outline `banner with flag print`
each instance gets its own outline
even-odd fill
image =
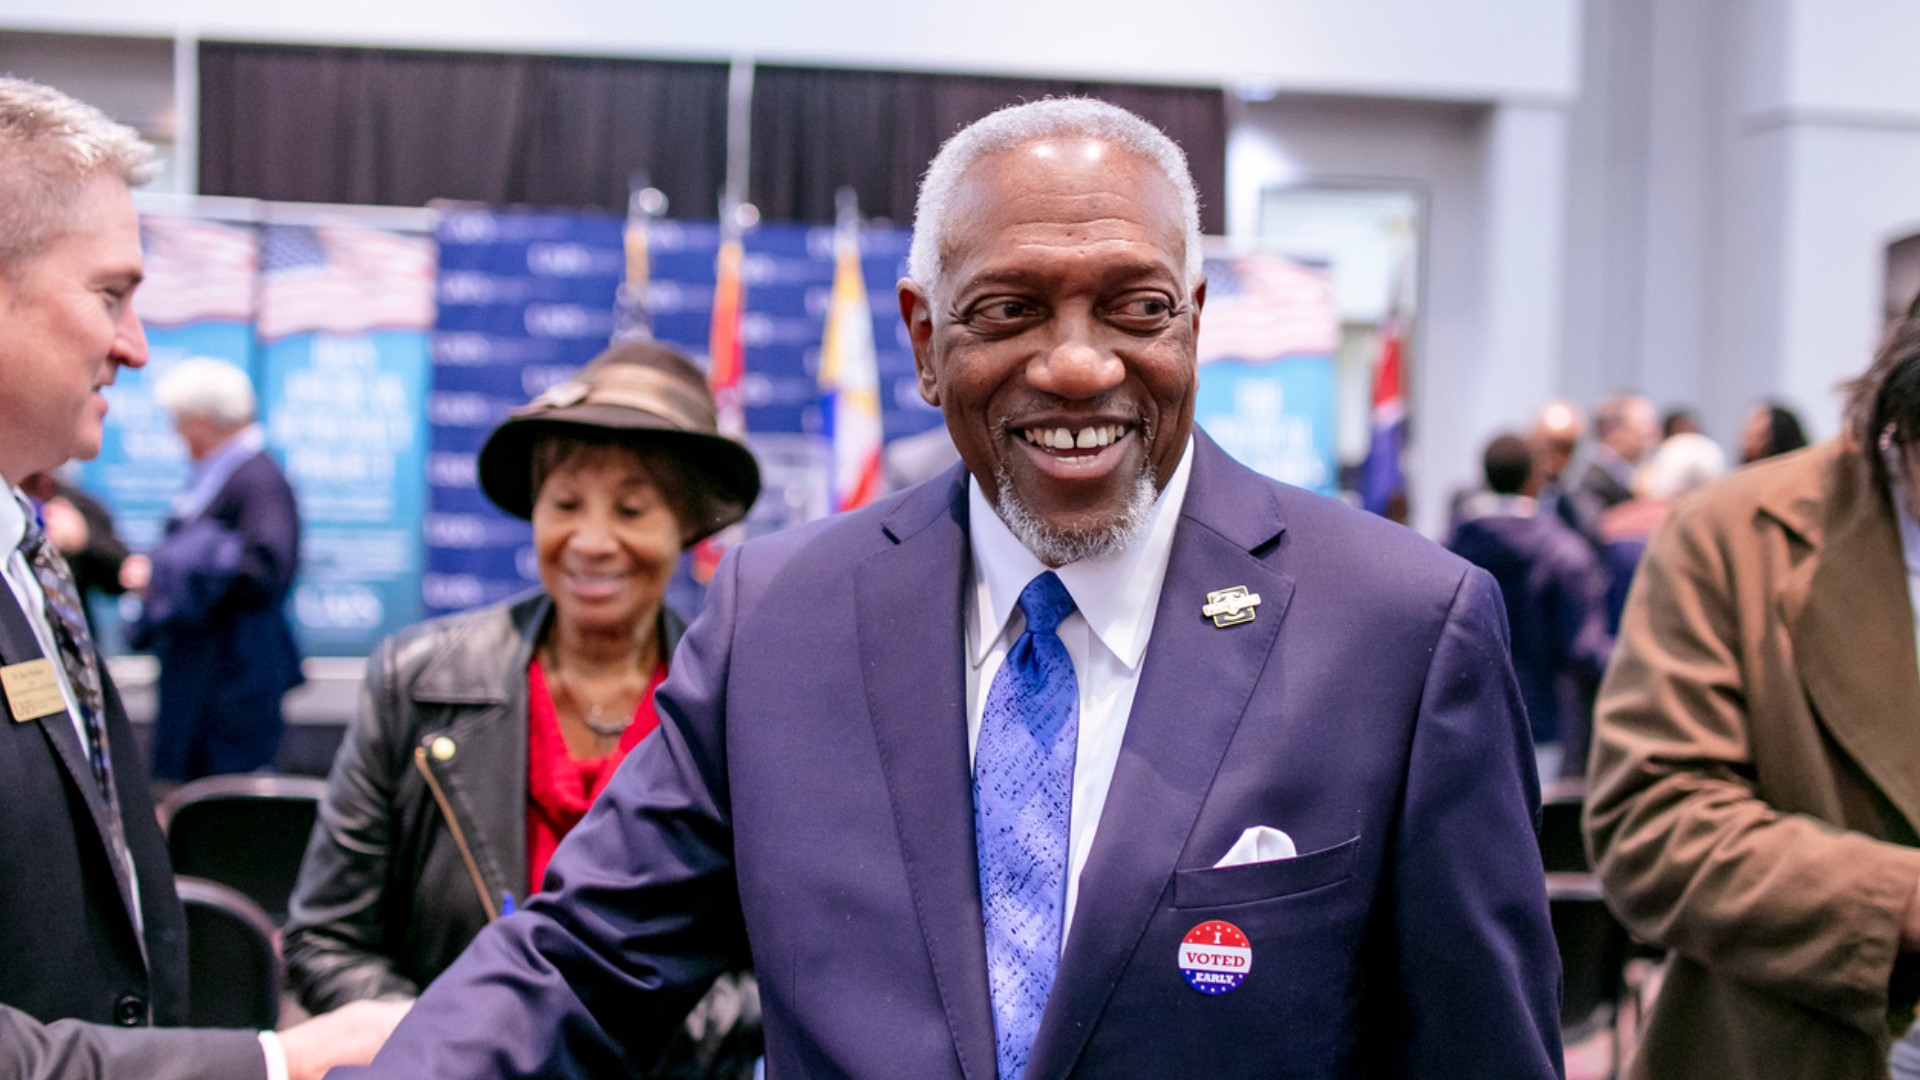
[[[420,540],[426,497],[429,336],[435,321],[436,244],[428,234],[379,227],[346,218],[318,225],[269,222],[262,230],[262,269],[256,325],[264,347],[257,383],[269,447],[280,460],[297,495],[302,521],[302,558],[291,604],[296,633],[309,655],[366,655],[384,636],[422,617]]]
[[[1274,479],[1329,495],[1337,489],[1338,473],[1334,435],[1336,390],[1334,357],[1340,338],[1340,321],[1329,275],[1324,269],[1266,253],[1205,260],[1208,292],[1197,348],[1200,365],[1194,420],[1237,460]]]

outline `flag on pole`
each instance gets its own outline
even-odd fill
[[[745,294],[741,273],[744,250],[738,234],[723,238],[716,261],[716,281],[709,341],[710,364],[708,379],[716,404],[718,429],[721,433],[744,441],[746,428],[743,392],[744,350],[741,328]],[[693,549],[691,570],[696,581],[703,586],[710,582],[725,551],[745,538],[741,524],[736,524],[697,543]]]
[[[819,368],[822,411],[831,454],[830,505],[834,512],[857,508],[874,500],[879,490],[883,438],[872,316],[861,270],[857,214],[845,209],[835,237],[836,267]]]
[[[650,273],[649,231],[652,216],[646,196],[659,194],[643,186],[630,194],[628,214],[623,232],[624,264],[623,278],[616,292],[614,342],[633,340],[652,340],[652,317],[647,302]]]
[[[743,395],[744,345],[741,335],[741,322],[744,309],[744,287],[741,277],[744,244],[735,236],[722,241],[716,264],[716,282],[710,332],[710,357],[709,384],[716,401],[720,433],[737,438],[744,437],[746,429]]]
[[[1403,347],[1403,333],[1399,317],[1391,315],[1383,325],[1379,356],[1375,367],[1371,415],[1371,444],[1362,468],[1359,488],[1363,507],[1376,514],[1389,517],[1397,501],[1403,504],[1406,484],[1401,461],[1405,438],[1406,413],[1401,384],[1401,363]]]

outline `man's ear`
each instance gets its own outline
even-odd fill
[[[1200,274],[1192,291],[1193,321],[1193,334],[1197,342],[1200,329],[1200,318],[1206,297],[1207,281],[1205,274]]]
[[[902,319],[906,326],[914,356],[918,388],[923,400],[936,408],[940,407],[938,384],[932,358],[933,316],[930,299],[922,286],[908,278],[901,278],[897,285],[897,294]]]

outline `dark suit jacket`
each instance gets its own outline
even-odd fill
[[[152,555],[153,576],[135,646],[151,648],[161,664],[154,738],[155,774],[170,781],[212,774],[251,771],[272,763],[283,731],[280,697],[301,681],[298,653],[284,607],[298,565],[299,523],[294,493],[270,455],[262,451],[239,465],[200,515],[187,522],[173,522]]]
[[[107,723],[126,836],[135,861],[145,934],[137,934],[105,840],[105,814],[80,736],[66,713],[20,723],[0,695],[0,877],[0,1076],[79,1078],[265,1077],[264,1057],[253,1033],[124,1031],[95,1025],[139,1026],[181,1023],[186,1016],[186,962],[184,920],[134,739],[111,680],[105,680]],[[0,585],[0,663],[15,664],[41,657],[38,641],[9,589]]]
[[[1503,511],[1459,523],[1447,544],[1450,550],[1489,572],[1500,586],[1511,636],[1513,665],[1537,740],[1562,742],[1578,764],[1571,774],[1583,776],[1590,701],[1605,668],[1611,644],[1605,621],[1605,576],[1597,555],[1584,539],[1549,513],[1517,514]]]
[[[1254,475],[1197,434],[1195,463],[1133,709],[1028,1077],[1558,1076],[1557,962],[1531,819],[1538,800],[1530,742],[1508,661],[1500,601],[1489,577],[1397,526]],[[587,1076],[616,1066],[623,1049],[652,1049],[744,933],[762,986],[770,1077],[992,1078],[995,1070],[966,737],[962,614],[969,559],[963,474],[958,470],[874,507],[753,542],[729,555],[660,695],[663,728],[641,746],[554,860],[547,892],[492,928],[426,993],[372,1068],[350,1076]],[[1251,939],[1252,967],[1239,989],[1212,997],[1190,988],[1176,963],[1182,937],[1213,918],[1233,922]],[[1287,830],[1303,854],[1292,860],[1213,869],[1244,829],[1258,824]],[[1219,629],[1199,613],[1208,592],[1238,584],[1262,596],[1254,621]]]

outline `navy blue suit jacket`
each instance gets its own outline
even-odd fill
[[[1252,474],[1200,435],[1143,674],[1028,1077],[1555,1076],[1560,1072],[1556,961],[1533,825],[1538,792],[1525,720],[1508,662],[1500,599],[1489,577],[1402,528]],[[350,1077],[586,1076],[650,1055],[744,934],[761,980],[770,1077],[993,1078],[995,1059],[975,854],[965,711],[962,611],[969,562],[963,473],[957,470],[869,509],[750,543],[728,557],[659,697],[662,722],[560,849],[543,893],[488,931],[426,992],[373,1067]],[[1176,964],[1181,938],[1210,919],[1231,921],[1251,939],[1252,968],[1238,990],[1211,997],[1191,989]],[[1242,830],[1258,824],[1288,831],[1302,854],[1292,860],[1214,869]],[[1208,592],[1238,584],[1262,596],[1254,621],[1219,629],[1200,613]]]
[[[250,771],[272,763],[282,734],[281,696],[302,681],[298,651],[284,607],[298,566],[300,530],[296,500],[288,481],[268,453],[260,452],[238,465],[201,514],[189,521],[172,523],[151,556],[154,569],[143,619],[134,636],[135,647],[150,647],[160,662],[153,772],[162,779],[178,781],[211,774]]]

